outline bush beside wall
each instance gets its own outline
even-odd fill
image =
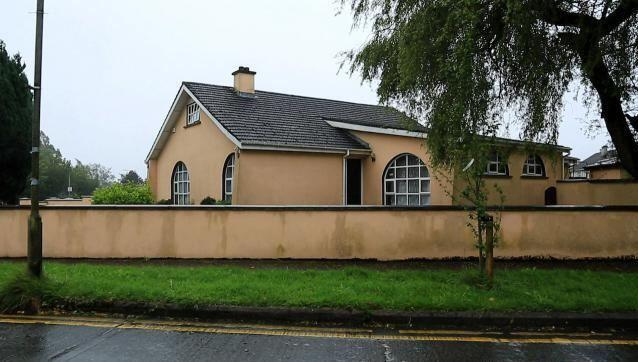
[[[154,204],[154,198],[149,184],[117,183],[107,187],[99,188],[93,193],[92,200],[93,204],[102,205],[126,205],[149,204]]]

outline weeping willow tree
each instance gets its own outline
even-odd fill
[[[364,80],[377,80],[379,101],[401,107],[412,117],[422,121],[428,128],[428,146],[435,166],[458,167],[476,152],[477,145],[495,136],[498,130],[514,122],[521,128],[521,139],[556,144],[564,96],[571,84],[579,85],[583,92],[585,105],[599,112],[624,167],[633,177],[638,177],[638,16],[638,0],[392,0],[342,0],[342,5],[350,7],[354,15],[354,26],[371,25],[371,37],[360,49],[347,53],[347,62],[352,73],[360,73]]]

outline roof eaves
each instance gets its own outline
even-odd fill
[[[599,168],[613,167],[620,166],[621,164],[619,160],[615,158],[610,158],[612,159],[603,159],[593,163],[584,165],[583,166],[584,169]]]
[[[352,152],[370,154],[372,149],[366,148],[335,147],[325,147],[310,145],[286,144],[263,142],[248,141],[242,143],[241,149],[252,150],[271,150],[292,151],[309,152],[332,153],[347,153],[348,151]]]
[[[493,139],[498,143],[510,144],[514,144],[523,146],[527,145],[531,146],[551,148],[563,151],[571,151],[570,147],[559,145],[554,145],[547,143],[520,140],[512,139],[501,137],[494,137]],[[489,136],[485,138],[490,138]]]
[[[349,124],[357,126],[369,127],[382,129],[387,130],[399,130],[406,131],[410,132],[423,133],[427,131],[427,129],[421,125],[415,122],[414,124],[408,124],[408,121],[401,125],[401,127],[394,126],[382,124],[377,124],[372,122],[368,122],[340,117],[333,117],[321,116],[321,119],[329,123],[334,122],[342,124]],[[391,109],[397,112],[397,110]],[[409,118],[404,118],[408,120]]]
[[[162,134],[166,132],[166,126],[167,126],[171,116],[173,114],[176,105],[185,87],[184,81],[176,94],[159,131],[158,132],[150,149],[145,160],[146,165],[153,157],[153,153],[158,150],[162,151],[163,147],[159,147],[159,144],[162,138]]]
[[[386,134],[390,135],[399,136],[413,137],[418,138],[425,138],[427,133],[415,131],[409,131],[404,129],[387,127],[383,127],[362,125],[358,123],[346,122],[340,121],[330,120],[323,118],[326,123],[335,128],[340,129],[351,131],[356,131],[376,133]]]

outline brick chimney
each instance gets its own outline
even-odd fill
[[[251,95],[255,93],[254,80],[256,72],[250,71],[249,67],[240,66],[237,70],[232,73],[234,77],[234,90],[240,94],[246,94]]]
[[[608,153],[608,147],[609,146],[605,145],[601,147],[600,154],[602,157],[606,157]]]

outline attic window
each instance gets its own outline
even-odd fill
[[[192,125],[199,122],[200,120],[200,110],[199,106],[195,103],[192,103],[187,106],[187,116],[186,125]]]

